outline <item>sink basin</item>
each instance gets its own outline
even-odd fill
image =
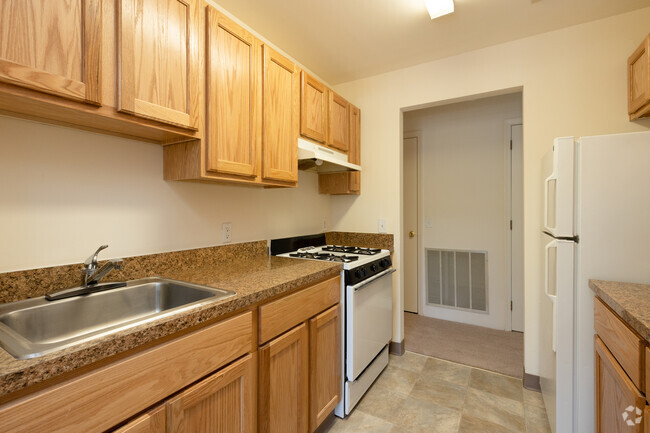
[[[47,301],[44,297],[36,298],[0,305],[0,345],[17,359],[26,359],[41,356],[83,342],[177,313],[213,301],[233,296],[236,292],[155,277],[128,281],[126,287],[53,301]]]

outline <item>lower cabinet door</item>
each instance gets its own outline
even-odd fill
[[[596,336],[595,340],[596,394],[596,433],[634,432],[639,433],[644,433],[644,426],[643,411],[645,407],[645,398],[637,389],[600,338]]]
[[[161,405],[130,422],[117,430],[113,433],[166,433],[166,405]]]
[[[240,360],[218,371],[202,381],[176,396],[167,403],[167,433],[253,433],[255,417],[254,408],[254,371],[255,365],[250,354]]]
[[[310,369],[309,373],[310,391],[310,432],[314,431],[334,409],[340,400],[341,396],[341,338],[340,305],[337,305],[309,320],[310,346]]]
[[[307,326],[303,323],[273,340],[259,349],[259,433],[306,433],[308,426],[308,367],[309,352],[308,343],[309,338]]]

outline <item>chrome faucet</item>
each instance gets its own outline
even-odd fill
[[[52,293],[46,295],[45,299],[49,301],[53,301],[67,298],[75,296],[86,295],[107,290],[124,287],[126,286],[126,282],[118,282],[98,284],[100,280],[106,276],[111,270],[115,269],[120,270],[123,264],[123,259],[112,259],[99,269],[97,259],[99,252],[107,248],[109,245],[101,245],[94,254],[93,254],[83,263],[81,286],[75,287]]]
[[[98,269],[98,263],[97,259],[100,252],[108,247],[108,245],[101,245],[94,254],[93,254],[84,261],[84,266],[82,270],[82,284],[87,287],[90,286],[95,285],[112,270],[115,269],[120,270],[123,264],[123,259],[112,259],[108,262]]]

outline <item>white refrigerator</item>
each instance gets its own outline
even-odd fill
[[[567,137],[555,139],[553,149],[543,160],[545,197],[543,236],[544,240],[545,292],[540,298],[540,382],[550,424],[554,433],[594,433],[594,361],[593,292],[588,286],[589,278],[650,284],[650,132],[632,133],[575,138]]]

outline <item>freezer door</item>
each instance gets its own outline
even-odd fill
[[[544,183],[545,195],[544,230],[556,238],[569,237],[574,237],[574,212],[575,142],[573,136],[554,139],[552,154],[552,164],[545,164],[544,171],[546,177]],[[548,155],[544,160],[548,162]]]
[[[540,336],[540,382],[550,424],[553,432],[571,432],[574,424],[573,401],[574,366],[574,291],[575,245],[573,241],[555,239],[545,234],[545,265],[544,294],[540,308],[541,323]]]

